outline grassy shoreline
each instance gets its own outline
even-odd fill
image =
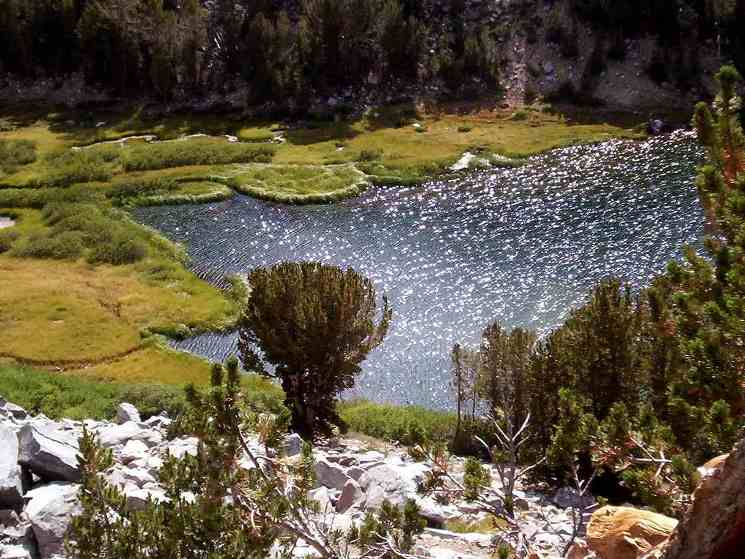
[[[280,204],[328,203],[361,193],[369,185],[415,184],[444,172],[467,151],[518,159],[567,145],[643,136],[631,122],[597,122],[537,105],[512,114],[484,108],[442,107],[424,111],[408,105],[373,109],[354,121],[300,122],[290,126],[267,122],[252,122],[211,115],[171,115],[156,120],[143,118],[141,110],[105,114],[61,113],[32,107],[0,109],[0,215],[13,215],[17,225],[0,231],[0,356],[24,363],[69,370],[67,377],[162,384],[206,383],[210,375],[205,361],[164,347],[155,334],[180,337],[197,332],[223,330],[236,322],[245,293],[237,288],[224,292],[197,278],[187,267],[185,251],[154,231],[137,224],[121,209],[141,205],[219,203],[239,192]],[[142,138],[121,142],[122,138],[148,135],[167,141],[148,143]],[[386,408],[375,412],[388,418],[396,414]],[[364,429],[379,432],[387,427],[369,425]],[[181,139],[201,132],[211,135]]]

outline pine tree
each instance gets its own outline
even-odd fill
[[[311,262],[283,263],[267,269],[257,269],[250,274],[251,296],[240,325],[240,348],[245,367],[280,379],[286,395],[286,404],[292,413],[292,427],[304,437],[311,439],[320,434],[329,435],[333,425],[344,426],[335,409],[337,394],[353,386],[361,364],[372,350],[381,344],[389,328],[392,312],[384,295],[379,323],[375,322],[377,309],[376,292],[372,282],[351,269],[344,271],[337,267]],[[272,372],[267,369],[266,364],[275,368]]]

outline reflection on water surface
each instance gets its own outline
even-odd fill
[[[615,275],[641,287],[662,270],[669,259],[679,257],[681,244],[698,242],[704,231],[704,218],[692,179],[701,154],[692,135],[680,133],[639,143],[620,141],[563,149],[533,158],[526,167],[485,171],[408,188],[373,189],[358,199],[323,207],[288,207],[265,203],[242,196],[218,204],[138,209],[137,218],[187,245],[197,274],[219,284],[223,276],[286,260],[315,260],[356,268],[389,295],[394,309],[393,325],[386,342],[369,357],[354,394],[377,400],[444,406],[448,400],[448,351],[455,341],[477,342],[479,333],[490,320],[500,319],[505,325],[531,327],[543,332],[561,322],[569,309],[581,303],[592,285],[605,276]],[[210,334],[178,343],[179,347],[221,360],[235,350],[235,335]]]

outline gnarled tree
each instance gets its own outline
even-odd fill
[[[319,434],[329,434],[333,425],[344,426],[335,409],[336,395],[353,386],[361,364],[370,352],[382,342],[388,330],[392,313],[385,295],[379,322],[375,323],[377,312],[376,291],[371,281],[350,268],[346,270],[313,262],[282,263],[269,268],[260,268],[248,275],[252,291],[240,325],[240,350],[245,367],[280,379],[286,395],[286,404],[292,414],[292,427],[305,438],[312,438]]]

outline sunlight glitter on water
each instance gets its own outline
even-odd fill
[[[289,207],[266,203],[242,196],[220,203],[197,206],[145,208],[136,211],[137,218],[187,245],[196,273],[219,285],[229,273],[241,273],[284,260],[314,260],[352,267],[371,278],[379,290],[388,293],[395,313],[388,339],[367,359],[354,394],[380,401],[409,402],[436,407],[448,404],[448,352],[454,341],[477,343],[480,331],[495,318],[508,326],[531,327],[543,332],[559,324],[570,308],[580,305],[590,288],[603,277],[617,275],[637,287],[645,286],[673,258],[679,258],[681,245],[699,243],[705,225],[692,177],[702,156],[691,133],[677,133],[643,142],[612,141],[592,146],[576,146],[537,156],[522,168],[490,170],[437,180],[418,187],[372,189],[360,198],[331,206]],[[175,345],[218,360],[235,351],[235,335],[207,334]]]

